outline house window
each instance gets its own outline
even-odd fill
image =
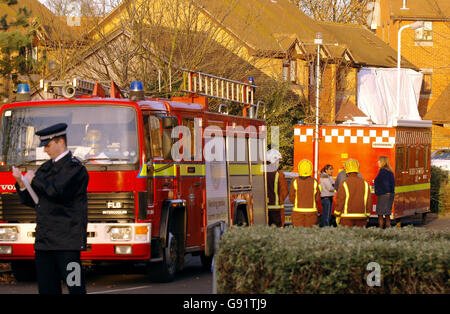
[[[290,59],[292,60],[284,60],[283,62],[283,66],[282,71],[283,81],[289,81],[294,84],[297,84],[297,62],[298,61]]]
[[[427,96],[431,95],[432,91],[432,73],[423,73],[423,80],[421,88],[421,96]]]
[[[415,41],[418,42],[431,42],[433,41],[433,37],[432,22],[424,22],[424,26],[415,30]]]

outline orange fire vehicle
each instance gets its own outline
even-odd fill
[[[398,120],[396,126],[388,126],[364,124],[353,124],[321,125],[318,129],[318,157],[315,161],[315,141],[316,125],[294,125],[294,171],[296,171],[298,162],[304,158],[311,160],[317,167],[317,173],[327,164],[332,164],[335,170],[333,174],[336,178],[339,171],[343,170],[343,163],[350,158],[358,159],[360,166],[360,172],[363,177],[371,186],[373,202],[373,207],[370,218],[376,217],[376,196],[374,192],[373,181],[377,175],[378,171],[377,161],[379,156],[384,155],[388,157],[395,176],[395,197],[392,218],[400,222],[403,218],[419,214],[424,218],[430,210],[430,181],[431,121],[403,120]]]
[[[183,266],[185,254],[200,255],[203,264],[209,266],[223,229],[235,224],[267,224],[266,204],[265,154],[257,152],[266,148],[265,121],[257,118],[257,106],[252,102],[255,85],[221,78],[198,72],[183,70],[189,85],[184,89],[188,96],[168,99],[152,99],[145,97],[141,82],[133,82],[128,98],[121,97],[116,85],[112,83],[109,97],[104,97],[107,90],[100,85],[77,79],[72,82],[41,82],[45,92],[66,96],[62,99],[17,102],[1,106],[0,138],[0,262],[10,262],[17,280],[27,279],[32,272],[34,255],[34,233],[36,225],[35,210],[21,204],[15,189],[10,167],[16,165],[24,172],[30,169],[37,169],[48,157],[39,146],[35,131],[58,122],[68,123],[68,148],[86,165],[90,178],[88,189],[88,249],[80,254],[84,263],[109,262],[147,263],[151,280],[170,281]],[[210,112],[208,102],[212,97],[221,99],[227,103],[234,102],[242,105],[241,115],[231,115],[220,106],[219,112]],[[182,158],[175,161],[173,152],[178,150]],[[206,152],[213,153],[216,158],[211,159]]]

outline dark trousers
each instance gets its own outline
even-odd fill
[[[322,211],[322,225],[323,227],[328,226],[330,226],[330,221],[332,208],[333,198],[332,196],[328,197],[321,197]]]
[[[52,251],[36,250],[35,252],[36,274],[37,272],[38,289],[40,294],[62,294],[61,281],[66,285],[70,294],[86,294],[84,275],[81,265],[80,255],[80,251]]]
[[[269,209],[269,220],[268,224],[270,225],[274,224],[278,227],[282,227],[282,225],[281,210],[279,209],[273,210]]]

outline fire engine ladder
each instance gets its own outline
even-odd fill
[[[182,92],[215,98],[218,99],[236,103],[243,105],[243,116],[247,117],[247,111],[249,108],[249,116],[252,118],[256,118],[261,100],[256,105],[254,102],[254,93],[257,86],[250,82],[246,83],[232,80],[200,72],[187,69],[180,69],[183,73],[183,87]],[[221,108],[227,105],[221,104],[218,111],[221,112]]]
[[[75,78],[72,80],[64,80],[58,81],[40,80],[40,87],[43,91],[68,98],[71,98],[75,96],[86,95],[92,95],[97,96],[104,97],[108,94],[117,98],[118,93],[125,91],[121,91],[113,81],[110,86],[109,86],[96,82],[85,80],[79,78]]]

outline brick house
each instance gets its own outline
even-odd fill
[[[320,118],[322,123],[332,123],[342,121],[361,114],[357,107],[357,72],[362,67],[379,67],[392,68],[396,66],[396,51],[384,42],[364,26],[356,25],[318,22],[309,17],[287,0],[243,0],[239,1],[213,0],[190,0],[186,2],[187,11],[196,10],[200,19],[219,26],[221,35],[217,37],[227,38],[218,44],[227,49],[222,42],[226,42],[230,45],[243,47],[239,57],[251,64],[264,76],[288,82],[290,89],[311,104],[315,102],[315,73],[316,47],[313,43],[317,33],[321,33],[324,43],[332,45],[323,45],[320,50],[323,77],[320,88]],[[108,38],[115,34],[127,37],[127,31],[119,31],[131,10],[126,8],[131,2],[124,1],[101,21],[95,30],[103,30],[102,34],[91,33],[92,38]],[[171,6],[168,2],[158,0],[151,3],[153,11],[159,12],[156,3],[160,2],[162,8]],[[403,67],[419,70],[405,58],[401,61]],[[94,51],[86,52],[86,58],[93,56]],[[135,8],[146,8],[141,4]],[[164,25],[169,28],[174,25]]]
[[[450,99],[449,95],[450,85],[450,0],[377,0],[374,6],[377,10],[372,27],[378,37],[397,50],[399,27],[419,21],[424,21],[424,27],[416,30],[404,29],[401,34],[401,51],[402,57],[407,59],[419,68],[424,75],[419,104],[419,112],[422,118],[433,121],[433,132],[432,149],[450,148],[450,115],[448,110]]]
[[[71,55],[73,50],[84,48],[86,44],[83,35],[93,25],[94,18],[81,18],[78,20],[73,18],[63,17],[54,15],[49,9],[37,0],[18,0],[16,4],[8,6],[6,3],[0,2],[0,12],[6,14],[8,23],[14,20],[24,6],[31,13],[30,18],[31,26],[35,29],[30,47],[24,53],[31,54],[33,61],[41,63],[41,66],[28,76],[19,76],[17,80],[22,81],[26,81],[35,87],[39,85],[39,80],[44,77],[51,71],[58,69],[64,69],[64,65]],[[16,87],[12,86],[11,79],[0,77],[0,94],[9,95],[5,100],[10,100],[14,97],[11,91]],[[11,32],[17,30],[11,26],[6,32]],[[16,73],[11,73],[11,75],[16,75]]]

